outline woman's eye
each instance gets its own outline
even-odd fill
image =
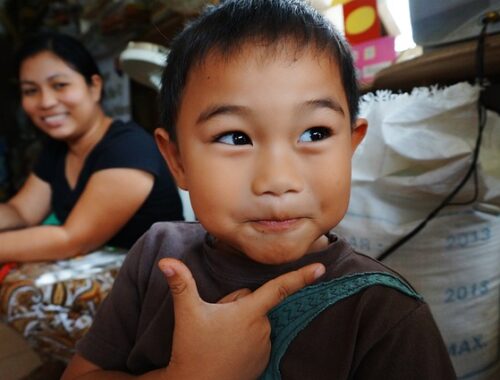
[[[302,133],[302,134],[299,138],[299,142],[310,142],[319,141],[327,138],[331,136],[332,132],[330,128],[322,127],[315,127],[309,129]]]
[[[67,86],[67,83],[56,83],[52,86],[56,89],[61,89]]]
[[[252,144],[251,140],[245,133],[239,132],[228,132],[230,133],[225,133],[221,135],[220,135],[216,138],[216,142],[219,142],[224,144],[233,145],[243,145]]]
[[[24,88],[26,89],[21,89],[21,94],[24,96],[28,96],[33,95],[36,91],[36,89],[32,88]]]

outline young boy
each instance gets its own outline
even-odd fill
[[[326,270],[316,283],[289,297],[270,312],[272,349],[263,379],[455,379],[455,375],[441,337],[425,301],[395,273],[372,258],[355,253],[345,240],[328,232],[343,218],[349,202],[351,157],[366,132],[366,121],[357,118],[358,93],[352,58],[345,42],[328,22],[303,2],[291,0],[231,0],[210,8],[180,34],[172,44],[163,78],[161,101],[165,130],[156,130],[156,140],[179,186],[190,191],[191,203],[200,223],[162,223],[154,225],[132,248],[112,291],[100,309],[91,330],[77,347],[80,366],[73,374],[88,374],[90,379],[119,377],[121,372],[143,375],[147,378],[212,378],[210,372],[175,377],[162,369],[175,367],[183,354],[172,348],[174,321],[173,299],[191,285],[171,280],[177,276],[187,279],[186,269],[168,257],[182,260],[192,272],[202,299],[212,303],[239,288],[256,289],[268,280],[311,263],[322,263]],[[225,335],[238,337],[238,330],[229,322],[212,347],[230,345]],[[176,339],[190,331],[176,332],[189,313],[175,315]],[[215,356],[214,365],[231,367],[231,358]],[[169,279],[170,289],[155,265],[162,259],[161,267]],[[206,345],[206,338],[192,337],[191,346]],[[234,347],[235,356],[246,349],[242,343]],[[244,379],[244,373],[224,378]],[[205,310],[209,320],[213,309]]]

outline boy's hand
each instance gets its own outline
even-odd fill
[[[268,362],[271,347],[270,338],[270,325],[267,315],[268,311],[289,295],[311,283],[324,273],[324,266],[320,264],[311,264],[296,271],[290,272],[268,282],[252,293],[249,289],[238,290],[225,297],[216,304],[207,303],[200,298],[195,282],[188,268],[176,259],[162,259],[158,264],[166,277],[174,300],[175,324],[171,361],[166,369],[165,377],[186,380],[194,379],[241,380],[258,378],[264,370]]]

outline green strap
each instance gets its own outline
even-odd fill
[[[289,345],[300,331],[304,329],[313,319],[328,307],[373,285],[383,285],[398,290],[407,295],[419,299],[423,298],[406,283],[397,277],[388,273],[378,272],[371,272],[367,273],[357,273],[315,285],[307,287],[287,298],[281,303],[270,311],[268,315],[271,323],[271,336],[272,346],[270,359],[267,367],[260,380],[274,380],[281,379],[279,368],[280,362]]]

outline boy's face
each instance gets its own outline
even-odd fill
[[[255,261],[270,264],[278,264],[298,259],[306,253],[324,248],[328,242],[324,234],[340,222],[346,211],[350,194],[351,156],[366,132],[366,123],[361,120],[357,122],[357,128],[351,131],[347,102],[337,65],[326,56],[318,54],[312,49],[299,52],[278,52],[266,58],[267,49],[249,44],[234,56],[225,59],[215,54],[210,55],[202,65],[191,70],[182,98],[177,125],[177,144],[170,141],[165,130],[156,130],[157,141],[180,187],[189,191],[192,205],[196,215],[203,226],[223,244],[236,248]]]

